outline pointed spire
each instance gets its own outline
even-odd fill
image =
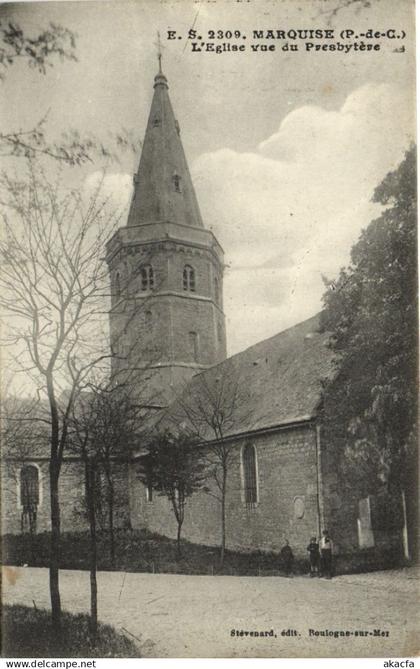
[[[164,221],[195,227],[204,228],[203,223],[180,137],[179,125],[175,117],[169,97],[167,80],[162,71],[162,47],[158,36],[158,53],[159,71],[154,80],[154,93],[143,145],[138,172],[134,178],[134,192],[127,224],[129,227]]]

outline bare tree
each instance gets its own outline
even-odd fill
[[[46,129],[48,118],[47,112],[32,128],[0,130],[0,157],[20,157],[32,159],[44,156],[71,166],[79,166],[95,159],[104,160],[105,164],[110,161],[118,161],[120,152],[127,151],[137,155],[141,145],[139,138],[122,127],[117,133],[110,133],[106,141],[102,141],[92,133],[85,133],[81,135],[76,129],[70,129],[60,134],[55,140],[48,136]]]
[[[91,606],[90,629],[93,643],[95,643],[97,638],[98,623],[97,588],[97,546],[96,523],[96,516],[95,512],[96,506],[96,498],[95,500],[96,488],[95,482],[96,466],[95,457],[86,454],[84,459],[85,463],[85,481],[87,506],[89,514],[90,540],[90,578]]]
[[[53,67],[54,60],[69,60],[76,61],[76,37],[74,33],[63,26],[51,23],[44,30],[34,35],[28,35],[17,21],[1,19],[0,24],[0,80],[4,80],[10,68],[20,61],[26,61],[29,67],[36,70],[42,74],[46,74],[47,68]],[[90,159],[90,153],[94,148],[94,142],[92,138],[81,138],[74,132],[62,136],[59,142],[52,142],[48,140],[45,132],[46,116],[36,123],[32,128],[7,130],[0,130],[0,156],[23,156],[32,158],[37,155],[44,155],[71,164],[80,164]]]
[[[89,514],[106,511],[106,525],[109,532],[110,562],[115,566],[115,511],[126,502],[125,491],[120,490],[121,467],[127,466],[133,448],[138,447],[140,434],[144,437],[147,419],[155,412],[150,407],[151,396],[142,399],[141,386],[147,391],[147,386],[150,376],[148,368],[139,371],[135,370],[119,384],[113,376],[91,383],[85,393],[81,394],[73,408],[71,423],[70,449],[80,455],[85,462],[88,454],[94,463],[97,480],[90,501],[86,495],[86,509]]]
[[[149,404],[140,402],[139,397],[140,380],[136,371],[120,385],[113,376],[92,380],[84,391],[78,393],[77,398],[73,404],[71,417],[69,421],[69,450],[79,456],[84,465],[85,498],[81,501],[82,514],[88,521],[90,533],[90,542],[89,546],[90,562],[91,617],[90,624],[92,640],[95,641],[97,634],[97,526],[98,516],[106,505],[110,544],[110,564],[115,565],[114,513],[116,505],[126,502],[125,498],[120,499],[117,483],[119,468],[128,464],[131,449],[138,444],[138,438],[144,422],[150,413]],[[145,379],[144,369],[141,377]],[[103,485],[102,474],[105,480]]]
[[[3,232],[0,244],[0,307],[5,317],[3,342],[10,347],[9,358],[15,375],[23,374],[27,388],[31,385],[38,398],[46,401],[48,408],[50,453],[49,460],[51,531],[50,592],[54,625],[59,629],[61,617],[59,585],[60,508],[58,494],[58,483],[65,449],[68,443],[69,424],[76,399],[97,377],[109,375],[111,360],[119,363],[113,382],[126,383],[131,368],[145,370],[158,361],[161,352],[152,352],[146,362],[141,360],[144,351],[135,337],[129,337],[128,346],[121,346],[125,333],[153,299],[154,291],[137,301],[136,294],[140,278],[128,268],[119,295],[110,294],[108,271],[104,256],[105,245],[120,225],[124,210],[117,211],[102,194],[102,182],[88,196],[84,190],[68,190],[58,182],[52,185],[37,165],[29,161],[26,179],[14,180],[7,175],[2,176]],[[109,346],[108,317],[109,307],[121,311],[113,327],[111,349]],[[150,258],[154,249],[142,255],[143,259]],[[159,280],[153,288],[159,290]]]
[[[90,400],[84,401],[84,397],[79,394],[77,404],[77,419],[74,414],[75,402],[72,407],[72,415],[69,421],[69,448],[77,453],[84,465],[84,474],[85,496],[86,514],[89,525],[90,535],[89,556],[91,606],[90,631],[93,644],[96,640],[98,626],[97,607],[97,536],[96,532],[97,520],[96,516],[97,506],[97,460],[91,439],[94,428],[94,414],[84,409]]]
[[[227,361],[207,371],[197,375],[176,401],[171,418],[184,425],[200,442],[205,452],[210,476],[215,482],[215,489],[207,489],[208,493],[216,498],[220,505],[221,532],[220,563],[223,568],[226,546],[226,499],[229,471],[235,459],[236,444],[228,438],[239,424],[247,406],[245,390],[241,387],[239,376],[233,364]]]
[[[17,21],[0,19],[0,79],[4,78],[7,70],[19,60],[25,60],[29,67],[36,69],[45,75],[47,67],[52,67],[54,58],[62,60],[76,60],[75,49],[76,36],[72,31],[60,25],[51,22],[48,27],[35,35],[27,35]]]
[[[60,514],[58,484],[62,462],[68,436],[69,420],[77,393],[88,382],[93,369],[108,364],[110,354],[104,329],[104,296],[107,292],[107,271],[103,258],[104,243],[119,223],[119,217],[107,208],[107,204],[100,195],[100,186],[85,203],[80,194],[53,187],[42,175],[35,177],[35,169],[30,169],[27,182],[14,182],[5,178],[9,197],[8,208],[3,215],[3,234],[0,243],[0,307],[7,318],[6,343],[13,346],[15,370],[23,372],[27,381],[31,379],[39,397],[47,401],[50,426],[49,436],[50,444],[49,466],[51,517],[51,542],[50,587],[53,623],[60,628],[61,612],[59,588],[59,560]]]

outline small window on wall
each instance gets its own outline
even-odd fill
[[[149,328],[151,328],[153,323],[153,315],[151,310],[147,310],[145,313],[145,319],[144,317],[146,327]]]
[[[219,283],[217,277],[215,277],[214,280],[214,293],[216,302],[219,302]]]
[[[150,503],[153,501],[153,488],[150,482],[149,482],[146,487],[146,500],[149,504]]]
[[[153,290],[155,285],[154,276],[154,271],[152,265],[146,265],[140,269],[141,285],[141,290],[144,291]]]
[[[195,292],[196,288],[195,275],[195,270],[189,265],[185,265],[183,272],[183,291]]]
[[[115,276],[115,293],[117,298],[119,298],[121,295],[121,285],[120,274],[118,271]]]
[[[223,341],[223,331],[222,324],[219,322],[218,321],[217,328],[217,332],[218,344],[221,345]]]
[[[257,468],[256,450],[254,445],[250,444],[246,444],[243,448],[242,453],[243,487],[243,496],[245,503],[248,508],[253,508],[258,502]]]
[[[189,336],[190,354],[193,360],[193,361],[198,362],[199,356],[199,351],[198,334],[195,332],[189,332]]]
[[[175,191],[180,193],[181,191],[181,177],[177,174],[175,173],[172,178],[174,186],[174,189]]]

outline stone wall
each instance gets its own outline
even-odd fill
[[[61,472],[59,488],[61,515],[61,528],[62,532],[82,530],[88,528],[83,516],[81,502],[84,496],[84,468],[81,462],[70,460],[64,460]],[[2,467],[2,534],[8,533],[17,534],[21,532],[22,508],[20,502],[19,484],[21,464],[10,460],[5,460]],[[44,458],[29,462],[38,468],[39,476],[39,504],[37,510],[37,532],[51,531],[50,512],[50,494],[48,461]],[[117,464],[115,478],[116,495],[115,526],[126,526],[129,521],[128,509],[129,505],[127,483],[127,464]]]
[[[2,502],[1,506],[2,516],[2,533],[20,534],[21,530],[22,507],[20,501],[20,477],[21,463],[11,460],[4,460],[2,463],[1,474],[1,486]],[[38,469],[40,497],[37,514],[37,527],[38,531],[50,531],[49,496],[49,477],[48,462],[43,459],[35,459],[28,464],[35,465]]]
[[[197,371],[221,361],[226,358],[226,337],[222,298],[222,267],[210,249],[196,248],[190,244],[182,244],[168,241],[152,245],[149,249],[141,248],[142,252],[131,256],[122,253],[115,257],[111,274],[113,289],[113,306],[110,312],[110,338],[113,351],[117,354],[112,360],[113,373],[150,366],[153,370],[153,379],[150,385],[150,395],[154,397],[163,392],[164,404],[172,398],[169,388],[173,390],[177,384],[189,380]],[[154,289],[142,291],[139,269],[143,263],[154,267]],[[183,271],[186,266],[192,267],[195,276],[194,291],[183,289]],[[115,284],[118,271],[122,288],[121,295],[117,298]],[[133,374],[142,386],[142,373],[138,371]]]
[[[311,536],[318,533],[316,454],[316,437],[314,428],[308,425],[235,442],[234,461],[229,473],[226,507],[227,525],[226,530],[227,548],[247,550],[279,550],[287,538],[297,557],[307,557],[306,547]],[[147,501],[146,490],[136,477],[136,467],[135,462],[131,469],[130,496],[131,521],[134,528],[146,527],[151,530],[170,537],[176,537],[176,520],[167,499],[153,493],[152,502]],[[209,545],[218,545],[220,541],[220,504],[208,493],[200,492],[188,499],[182,536],[193,542]],[[242,449],[246,443],[251,443],[256,447],[258,474],[258,501],[254,508],[248,508],[244,501],[241,461]],[[215,484],[210,479],[207,483],[212,493],[216,492]]]

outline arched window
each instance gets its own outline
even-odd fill
[[[152,265],[146,265],[140,269],[141,283],[141,290],[143,291],[152,290],[154,287],[154,273]]]
[[[195,292],[196,288],[195,279],[195,270],[189,265],[185,265],[183,272],[183,287],[184,291]]]
[[[34,465],[24,465],[20,472],[20,504],[22,508],[22,516],[21,521],[22,527],[22,531],[28,530],[32,533],[36,532],[36,525],[37,511],[40,500],[39,479],[39,475],[38,468]]]
[[[33,465],[24,465],[20,472],[20,501],[22,508],[38,507],[39,502],[39,477],[38,468]]]
[[[115,290],[116,296],[118,299],[121,295],[121,287],[120,274],[118,271],[115,276]]]
[[[251,507],[257,504],[258,500],[257,477],[257,471],[256,448],[251,444],[247,444],[243,447],[242,454],[243,482],[244,500],[247,506]]]
[[[217,277],[215,277],[214,280],[214,293],[216,302],[219,302],[219,283]]]

